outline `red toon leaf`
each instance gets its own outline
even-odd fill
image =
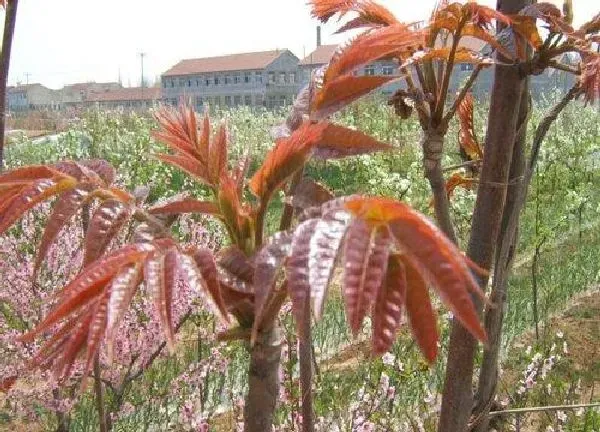
[[[252,192],[264,202],[268,201],[272,194],[280,188],[297,170],[301,168],[308,158],[312,150],[314,145],[320,141],[326,125],[321,123],[313,124],[306,122],[301,126],[289,137],[278,140],[275,146],[267,155],[262,165],[251,179],[249,185]]]
[[[149,209],[150,213],[155,215],[172,214],[197,213],[216,216],[219,215],[219,211],[218,207],[214,202],[197,200],[192,198],[188,198],[171,202],[166,204],[155,206]]]
[[[386,273],[390,243],[389,235],[385,230],[370,225],[362,219],[355,219],[349,227],[346,236],[344,254],[344,295],[347,317],[352,334],[356,337],[361,327],[364,317],[371,308]]]
[[[398,255],[390,255],[388,261],[386,277],[378,292],[372,312],[372,324],[373,328],[372,341],[372,347],[374,355],[381,355],[389,351],[395,339],[397,331],[401,324],[402,312],[406,302],[407,281],[404,267]]]
[[[402,263],[406,280],[406,309],[412,331],[419,346],[429,363],[432,363],[435,359],[438,351],[437,344],[439,337],[436,314],[432,307],[430,298],[427,287],[423,279],[417,270],[407,261],[403,261]]]

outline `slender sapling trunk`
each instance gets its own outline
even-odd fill
[[[15,27],[17,10],[18,4],[18,0],[8,0],[5,5],[5,17],[4,30],[2,44],[2,60],[0,63],[0,173],[3,169],[4,163],[4,148],[5,138],[6,116],[6,104],[7,96],[6,92],[9,70],[11,51]]]
[[[495,66],[495,76],[490,107],[482,168],[473,217],[468,250],[468,256],[482,268],[490,269],[501,224],[511,160],[514,146],[519,110],[514,107],[519,107],[523,83],[518,68],[513,66]],[[438,432],[462,432],[466,430],[473,406],[473,393],[472,384],[475,354],[477,345],[475,340],[461,324],[454,319],[452,325],[441,413],[438,428]],[[506,0],[498,4],[500,11],[506,13],[517,13],[525,4],[525,0]],[[480,286],[485,289],[488,281],[488,277],[479,277]],[[481,310],[481,300],[474,297],[475,305]]]
[[[521,189],[524,185],[526,136],[527,126],[529,117],[530,103],[528,85],[525,85],[521,97],[516,140],[512,158],[509,178],[515,180],[508,185],[507,196],[502,219],[495,262],[494,280],[490,297],[490,301],[494,306],[486,309],[485,318],[486,333],[489,339],[489,345],[485,347],[478,386],[472,429],[477,432],[487,432],[489,428],[489,414],[496,392],[498,377],[498,357],[500,349],[502,324],[507,297],[508,278],[511,269],[518,238],[517,233],[519,222]]]
[[[450,207],[446,187],[446,183],[443,174],[441,163],[442,154],[444,142],[444,136],[442,132],[435,130],[428,130],[423,133],[421,141],[421,146],[423,150],[423,162],[425,175],[429,182],[433,194],[435,214],[438,225],[440,228],[452,242],[456,244],[457,240],[450,214]]]
[[[276,326],[260,333],[254,345],[250,349],[250,362],[248,372],[248,382],[249,386],[244,409],[244,432],[271,432],[273,428],[273,417],[278,399],[280,382],[279,370],[282,346],[279,327]]]

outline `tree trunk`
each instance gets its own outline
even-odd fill
[[[521,190],[524,186],[524,180],[508,185],[507,196],[503,214],[497,249],[493,285],[490,299],[494,307],[486,309],[485,326],[490,343],[484,352],[474,413],[473,430],[479,432],[487,432],[489,427],[489,414],[496,390],[498,378],[498,357],[501,343],[502,325],[507,297],[508,280],[518,239],[517,232],[519,224],[519,216],[521,208],[520,201]],[[525,157],[527,122],[530,107],[528,85],[525,83],[521,97],[517,133],[510,169],[510,179],[523,179],[525,171]]]
[[[450,206],[447,194],[445,181],[443,175],[441,164],[442,150],[443,152],[444,137],[443,133],[434,129],[430,130],[424,131],[421,141],[421,145],[423,150],[423,164],[426,178],[428,179],[432,191],[434,202],[435,217],[439,227],[453,243],[458,244],[450,214]]]
[[[281,354],[281,340],[279,328],[275,327],[261,333],[257,339],[254,346],[250,348],[250,361],[248,373],[249,388],[245,403],[244,414],[245,432],[271,432],[273,428],[273,417],[278,398],[280,383],[279,371]]]
[[[56,411],[57,425],[55,432],[69,432],[69,419],[68,415],[60,411]],[[52,395],[55,401],[60,401],[60,392],[58,388],[52,389]]]
[[[504,212],[501,232],[498,241],[500,247],[496,257],[496,265],[492,298],[492,302],[499,306],[495,309],[488,309],[486,317],[486,328],[490,337],[490,349],[485,351],[480,378],[478,396],[478,403],[475,416],[477,432],[487,432],[489,405],[493,398],[497,380],[497,363],[507,285],[515,249],[518,239],[518,230],[520,213],[525,204],[528,190],[536,165],[541,145],[550,126],[568,103],[579,95],[581,91],[580,85],[575,85],[544,117],[536,130],[531,148],[531,152],[526,169],[524,157],[527,111],[523,100],[520,107],[519,114],[520,124],[511,167],[511,178],[523,178],[517,187],[511,187],[508,191],[516,191],[509,194]],[[534,268],[537,268],[537,259],[541,244],[537,244],[534,259]],[[534,315],[537,317],[537,301],[534,297]],[[534,282],[534,296],[537,293]],[[537,318],[536,319],[536,334],[537,332]]]
[[[7,96],[6,91],[9,72],[10,58],[16,20],[16,16],[18,4],[18,0],[8,0],[6,3],[4,30],[2,44],[2,60],[0,63],[0,172],[2,172],[4,164],[4,149],[5,137],[6,115],[6,104]]]
[[[506,195],[507,183],[515,140],[518,112],[514,106],[519,106],[523,80],[516,66],[495,67],[495,76],[490,105],[484,155],[476,202],[472,220],[471,235],[468,248],[468,256],[482,268],[490,269],[501,224]],[[453,320],[440,418],[438,432],[462,432],[466,430],[473,405],[472,385],[475,353],[477,345],[475,340],[459,322]],[[525,4],[525,0],[499,0],[498,9],[504,13],[517,13]],[[488,277],[479,277],[480,286],[485,289],[488,281]],[[474,302],[481,311],[481,301],[474,296]]]
[[[93,367],[94,381],[94,387],[96,406],[97,411],[99,419],[99,432],[108,432],[108,427],[104,403],[104,398],[101,379],[101,372],[99,358],[99,354],[95,355]]]
[[[311,333],[311,307],[310,296],[307,296],[304,302],[304,319],[302,331],[298,341],[299,345],[298,353],[299,355],[301,401],[302,417],[302,432],[314,432],[313,394],[312,391],[312,375],[313,359]]]

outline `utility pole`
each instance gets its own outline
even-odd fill
[[[24,74],[26,78],[26,85],[30,84],[29,83],[29,77],[33,74],[29,73],[24,73]]]
[[[139,54],[141,62],[141,82],[140,86],[142,89],[143,92],[144,84],[144,59],[146,55],[146,53],[144,52],[140,52]]]
[[[139,54],[141,61],[141,86],[140,84],[141,90],[141,97],[143,101],[144,95],[144,58],[146,55],[146,53],[144,52],[140,52]]]

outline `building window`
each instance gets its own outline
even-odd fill
[[[268,100],[268,107],[270,108],[274,108],[276,105],[276,96],[274,95],[269,95]]]
[[[246,83],[250,83],[251,78],[251,74],[247,72],[244,75],[244,82]]]
[[[234,74],[234,82],[235,84],[239,84],[241,82],[241,78],[239,74]]]
[[[474,65],[469,63],[464,63],[460,64],[460,70],[463,71],[473,71],[474,69]]]
[[[256,82],[261,83],[263,82],[263,76],[261,72],[256,72],[255,75]]]
[[[225,75],[224,79],[224,83],[225,85],[229,85],[231,82],[231,77],[229,75]]]
[[[372,76],[375,75],[375,69],[374,65],[366,65],[364,69],[364,75],[368,76]]]
[[[289,75],[288,82],[292,84],[295,84],[296,82],[296,74],[295,72],[291,72]]]
[[[192,85],[192,81],[190,80],[188,80],[188,87],[191,87]]]
[[[240,95],[236,95],[235,97],[234,95],[234,105],[237,106],[241,105],[242,101],[242,97]]]
[[[214,76],[214,83],[215,85],[219,85],[219,78],[218,76]]]
[[[232,99],[231,96],[225,96],[225,104],[227,107],[231,107],[232,103]]]
[[[275,73],[273,72],[269,72],[268,77],[269,77],[268,80],[269,80],[268,82],[272,84],[275,83]]]
[[[208,86],[210,85],[210,79],[207,78],[205,81],[205,85]]]
[[[199,107],[203,106],[203,102],[204,102],[202,97],[198,96],[197,98],[196,96],[196,101],[195,103],[197,107]]]
[[[245,95],[244,98],[244,104],[247,106],[251,106],[252,104],[252,99],[251,95]]]
[[[167,81],[164,81],[163,84],[163,88],[167,88]]]
[[[258,106],[264,106],[264,99],[262,94],[256,94],[255,97],[255,105]]]
[[[199,87],[200,85],[200,79],[196,79],[196,86]]]
[[[394,73],[394,66],[388,65],[386,65],[382,67],[382,74],[385,75],[393,75]]]
[[[286,73],[284,72],[280,72],[279,77],[279,82],[280,84],[284,84],[286,81]]]
[[[285,95],[281,95],[280,98],[280,105],[282,106],[286,106],[287,104],[287,97]]]

